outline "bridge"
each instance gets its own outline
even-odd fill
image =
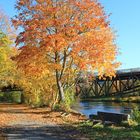
[[[78,83],[78,93],[82,93],[82,95],[86,94],[92,96],[98,97],[105,96],[122,95],[130,93],[132,93],[140,91],[140,68],[135,68],[131,69],[127,69],[119,70],[116,72],[116,77],[111,78],[107,77],[104,79],[100,79],[97,75],[94,80],[80,80]]]

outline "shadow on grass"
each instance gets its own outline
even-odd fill
[[[42,126],[36,125],[28,125],[11,127],[1,128],[0,129],[5,135],[5,137],[2,138],[4,139],[0,139],[1,140],[6,140],[6,136],[10,139],[13,140],[20,140],[24,139],[35,140],[88,140],[89,137],[92,140],[140,140],[140,126],[130,128],[120,127],[114,127],[116,126],[108,127],[99,126],[93,127],[91,124],[87,123],[80,123],[82,124],[68,125],[46,125]],[[87,138],[84,137],[86,136]]]
[[[93,127],[91,123],[86,123],[79,125],[78,128],[81,132],[82,133],[87,134],[90,139],[93,140],[140,140],[140,126],[134,127],[125,127],[111,126],[105,127],[102,125],[94,126]]]

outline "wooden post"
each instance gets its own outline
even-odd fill
[[[119,77],[119,90],[121,93],[122,94],[123,93],[121,85],[121,79]]]
[[[105,95],[107,96],[109,93],[109,87],[110,89],[109,84],[109,79],[107,78],[105,82]]]
[[[99,96],[98,89],[97,78],[95,81],[95,90],[96,96]]]

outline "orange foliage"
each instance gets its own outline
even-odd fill
[[[116,57],[117,53],[117,49],[114,41],[115,37],[109,25],[108,17],[105,13],[103,8],[100,3],[96,0],[60,0],[53,1],[55,0],[18,0],[16,7],[20,13],[13,19],[13,24],[17,27],[22,27],[23,31],[18,35],[16,43],[23,45],[21,48],[21,53],[17,57],[18,67],[28,75],[39,77],[42,75],[49,74],[53,77],[57,76],[56,77],[56,81],[61,81],[62,85],[63,85],[71,79],[74,73],[78,72],[80,70],[98,71],[101,76],[105,74],[109,76],[113,76],[116,68],[118,67],[119,63],[115,62]]]

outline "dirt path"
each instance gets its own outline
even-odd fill
[[[3,104],[2,104],[0,104],[0,132],[4,134],[5,136],[3,139],[13,140],[88,140],[84,135],[79,132],[76,128],[68,124],[81,121],[84,119],[81,115],[65,114],[62,112],[51,112],[49,108],[44,108],[32,109],[24,105]],[[1,136],[0,140],[1,140],[2,138]]]

